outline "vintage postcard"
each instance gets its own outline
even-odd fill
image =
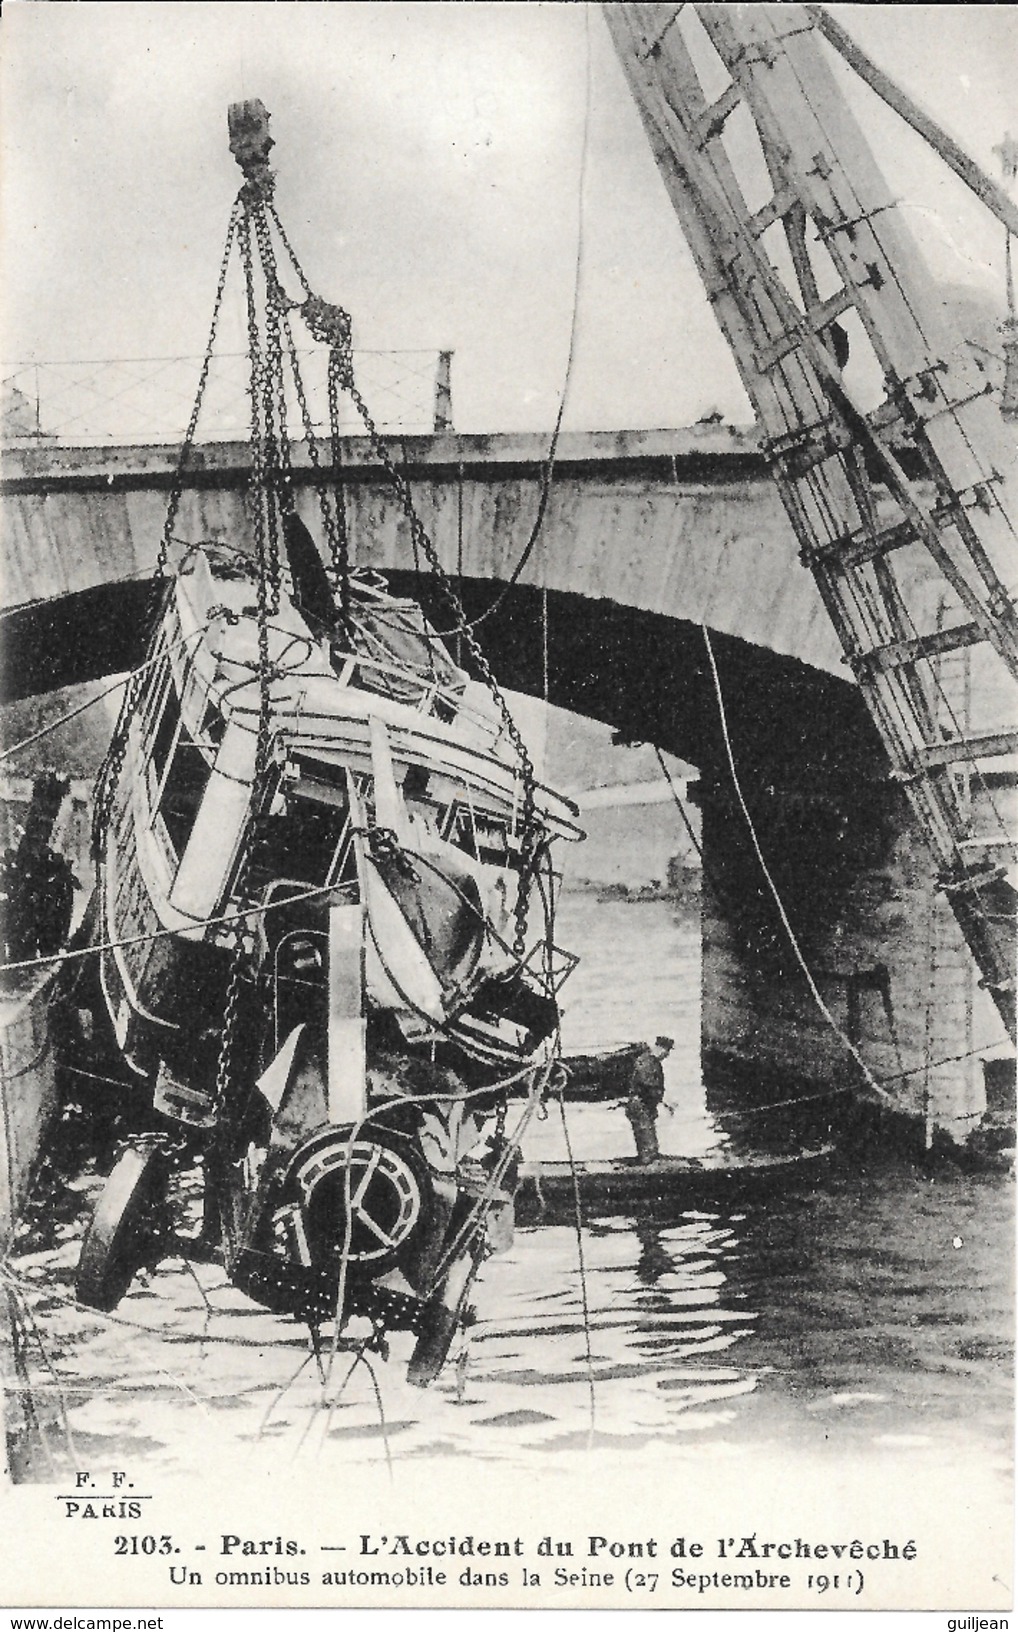
[[[985,5],[13,4],[0,22],[3,197],[0,1304],[5,1450],[0,1608],[162,1610],[389,1608],[942,1611],[962,1628],[1005,1626],[1013,1601],[1016,698],[1018,332],[1012,259],[1018,224],[1014,11]]]

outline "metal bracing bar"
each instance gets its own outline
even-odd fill
[[[1004,869],[998,865],[986,865],[973,871],[949,880],[941,880],[941,887],[948,896],[975,894],[1003,880],[1005,876]]]
[[[878,216],[899,207],[900,200],[894,199],[883,204],[875,206],[872,210],[861,212],[853,216],[843,216],[831,219],[820,215],[814,217],[818,238],[825,243],[836,238],[837,234],[844,233],[853,236],[857,227],[868,224]]]
[[[936,718],[932,703],[931,675],[926,671],[919,671],[913,666],[905,666],[889,681],[893,686],[895,677],[899,686],[906,693],[916,727],[923,741],[928,741],[934,737],[937,729]],[[891,641],[900,642],[909,638],[909,629],[914,627],[889,561],[886,557],[880,557],[873,564],[873,577],[879,593],[886,618]],[[957,798],[956,791],[951,789],[952,802]]]
[[[841,420],[834,415],[813,425],[803,427],[802,431],[771,439],[766,444],[765,453],[769,462],[780,465],[788,480],[800,480],[810,469],[851,448],[851,438]]]

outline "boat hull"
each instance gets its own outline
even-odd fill
[[[757,1197],[815,1183],[829,1167],[834,1155],[834,1146],[827,1145],[777,1156],[757,1156],[741,1161],[712,1162],[667,1155],[645,1164],[631,1158],[581,1162],[525,1162],[521,1168],[521,1182],[516,1201],[517,1219],[523,1224],[574,1212],[577,1192],[582,1216],[612,1216],[638,1203],[642,1208],[651,1203],[675,1213],[703,1206],[723,1205],[736,1198]]]

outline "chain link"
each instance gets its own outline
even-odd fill
[[[286,298],[281,288],[264,203],[260,204],[253,217],[265,288],[265,414],[267,493],[271,507],[269,518],[271,611],[278,612],[280,592],[279,520],[294,510],[293,480],[288,427],[281,327],[281,320],[287,309]]]
[[[341,478],[342,456],[339,417],[339,396],[343,375],[343,361],[339,352],[330,348],[328,363],[328,402],[335,505],[336,528],[332,543],[332,564],[340,595],[340,614],[343,628],[349,636],[351,622],[349,542],[344,491]]]
[[[250,366],[249,389],[252,462],[249,483],[249,499],[254,532],[257,568],[257,628],[260,676],[266,672],[269,660],[268,641],[268,527],[273,518],[268,506],[270,490],[266,468],[266,442],[264,424],[266,401],[266,373],[258,321],[249,214],[245,213],[240,229],[240,244],[244,275],[247,307],[247,329]],[[263,703],[260,709],[259,742],[261,738]]]
[[[223,253],[221,258],[209,334],[201,367],[196,394],[173,478],[153,575],[153,595],[148,618],[154,623],[158,612],[171,544],[183,491],[185,471],[189,462],[208,378],[232,252],[242,214],[239,195],[231,210]],[[109,822],[128,747],[130,726],[145,689],[137,675],[132,675],[125,690],[122,706],[106,753],[98,771],[94,787],[91,838],[93,856],[98,860],[104,855]]]
[[[493,1141],[496,1148],[500,1151],[506,1144],[505,1134],[508,1106],[508,1093],[503,1093],[499,1099],[496,1112],[496,1118],[493,1131]]]
[[[240,222],[239,239],[245,284],[250,372],[249,386],[252,459],[250,491],[257,560],[257,606],[259,713],[251,802],[255,815],[248,824],[235,876],[234,897],[242,901],[261,827],[259,815],[266,802],[266,785],[271,749],[271,687],[273,672],[270,660],[268,628],[269,616],[278,610],[280,589],[279,524],[276,483],[283,482],[283,504],[287,502],[286,482],[278,456],[277,413],[282,415],[281,434],[285,437],[281,353],[274,259],[266,252],[263,233],[258,229],[263,201],[254,194]],[[229,977],[217,1071],[215,1102],[217,1122],[227,1104],[232,1083],[234,1046],[240,997],[249,972],[244,932],[239,930]],[[259,330],[251,227],[253,220],[267,296],[264,348]],[[288,495],[292,509],[292,475]],[[285,470],[289,472],[288,447]]]
[[[289,307],[298,306],[313,337],[329,345],[328,394],[331,450],[335,485],[334,508],[330,506],[324,481],[315,481],[335,582],[339,590],[341,623],[348,632],[350,625],[350,569],[348,527],[340,473],[342,460],[339,432],[338,389],[346,389],[347,380],[352,382],[352,323],[348,314],[315,296],[298,260],[271,198],[265,201],[266,228],[271,219],[305,297],[303,304],[286,300],[277,282],[282,324],[310,462],[319,476],[321,472],[320,449],[308,405],[289,318]]]
[[[382,865],[387,865],[409,880],[420,881],[420,876],[408,853],[401,844],[395,831],[387,827],[373,826],[363,830],[363,836],[375,861]]]
[[[266,210],[276,228],[277,234],[287,253],[293,270],[298,279],[305,297],[313,297],[313,292],[294,251],[275,207],[274,201],[270,198],[266,200]]]
[[[167,560],[183,490],[184,475],[191,453],[208,378],[216,339],[221,308],[234,243],[243,212],[240,194],[231,210],[223,253],[221,260],[209,334],[200,372],[197,390],[170,492],[164,526],[156,563],[156,578],[165,576]]]
[[[91,833],[92,856],[98,861],[104,855],[113,804],[128,749],[130,723],[138,706],[143,688],[141,679],[135,672],[128,681],[120,711],[107,752],[98,771],[93,793],[93,809]]]
[[[320,451],[306,396],[288,312],[284,306],[281,323],[310,460],[315,472],[314,485],[319,501],[323,525],[340,597],[345,627],[349,627],[349,558],[345,504],[340,483],[336,481],[334,514],[322,473]],[[338,475],[339,461],[334,447],[334,464]]]
[[[264,322],[264,342],[252,365],[251,390],[259,398],[261,426],[259,446],[256,451],[258,478],[252,475],[252,498],[263,514],[259,559],[260,589],[264,588],[268,609],[272,614],[278,613],[280,588],[279,532],[281,507],[285,511],[282,440],[277,424],[281,391],[281,371],[278,329],[278,308],[273,300],[271,267],[266,267],[264,249],[259,229],[259,214],[254,212],[247,223],[248,260],[246,267],[249,290],[249,335],[259,333],[253,289],[253,268],[250,247],[250,226],[254,225],[265,293]]]

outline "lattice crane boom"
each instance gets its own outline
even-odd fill
[[[764,444],[792,525],[888,752],[892,776],[902,783],[983,978],[1014,1037],[1014,892],[1005,874],[1016,848],[1000,810],[1000,789],[1013,785],[1018,742],[1018,508],[1013,431],[1003,422],[991,383],[945,315],[942,300],[827,55],[819,8],[794,5],[605,5],[604,13],[668,192],[762,428]]]

